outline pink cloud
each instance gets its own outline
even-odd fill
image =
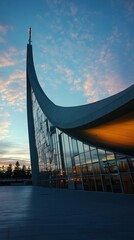
[[[14,74],[10,75],[9,79],[6,81],[2,81],[2,79],[0,79],[1,85],[0,89],[1,95],[2,100],[7,102],[10,106],[15,106],[16,108],[14,109],[21,111],[23,111],[25,104],[25,94],[26,96],[25,90],[26,92],[25,83],[25,72],[20,70],[16,70]]]
[[[110,96],[119,92],[123,90],[124,88],[125,90],[125,86],[120,75],[114,72],[109,72],[111,73],[106,74],[101,82],[101,84],[100,85],[105,88],[105,95]]]
[[[23,59],[19,60],[17,58],[21,56],[21,58],[23,54],[24,56],[24,51],[19,51],[15,48],[11,47],[6,51],[4,52],[3,53],[0,57],[0,67],[5,67],[14,66],[18,64],[23,61]]]
[[[0,57],[0,67],[2,67],[15,66],[16,64],[16,62],[11,60],[4,57]]]
[[[87,98],[87,102],[94,102],[107,97],[115,94],[125,89],[125,85],[123,84],[122,77],[116,72],[109,71],[108,73],[102,72],[104,73],[99,72],[99,70],[96,70],[92,75],[90,74],[85,74],[83,75],[87,78],[86,79],[83,85],[84,96],[88,97]]]
[[[93,76],[92,76],[89,74],[85,74],[86,78],[86,80],[83,86],[84,91],[84,95],[86,96],[90,96],[91,92],[93,88],[94,84]]]
[[[99,100],[99,96],[98,91],[95,85],[95,81],[94,76],[93,76],[89,74],[85,74],[86,80],[84,83],[83,87],[84,95],[85,96],[87,97],[87,102],[94,102],[98,100]]]
[[[9,120],[9,115],[10,117],[9,113],[5,112],[1,112],[0,115],[0,140],[7,138],[10,136],[9,134],[10,130],[9,132],[9,127],[11,124]]]
[[[5,51],[4,50],[2,54],[1,52],[0,61],[0,67],[6,67],[18,65],[18,64],[23,62],[24,60],[25,62],[25,58],[22,57],[25,55],[25,51],[23,50],[17,50],[16,48],[12,47],[11,47],[9,48]]]

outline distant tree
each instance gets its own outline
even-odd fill
[[[10,178],[12,177],[13,171],[12,164],[8,164],[10,165],[8,166],[6,172],[5,173],[5,177]]]
[[[20,178],[20,174],[21,170],[19,161],[17,161],[15,165],[13,176],[13,177],[17,179]]]
[[[26,178],[26,167],[27,166],[23,165],[21,171],[21,178]]]
[[[32,176],[30,165],[27,169],[26,174],[27,178],[31,178]]]
[[[31,168],[30,167],[26,168],[26,167],[24,164],[21,168],[19,161],[17,161],[15,165],[14,170],[13,169],[13,168],[12,164],[9,164],[6,169],[4,165],[1,167],[0,168],[0,179],[7,178],[12,178],[12,177],[17,179],[22,178],[20,179],[27,178],[31,178],[32,176],[31,172]]]
[[[0,168],[0,178],[5,178],[5,175],[6,169],[4,165]]]
[[[18,170],[20,170],[20,164],[18,160],[15,165],[15,169]]]

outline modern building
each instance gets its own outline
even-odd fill
[[[120,192],[129,193],[134,193],[134,85],[119,93],[94,103],[73,107],[63,107],[55,105],[46,95],[39,84],[34,67],[31,40],[31,34],[30,32],[29,41],[27,48],[27,109],[28,121],[29,141],[33,180],[33,185],[41,185],[49,187],[63,188],[94,191]]]

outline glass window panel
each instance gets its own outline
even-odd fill
[[[84,153],[80,153],[82,154],[79,154],[80,160],[81,165],[85,164],[85,157]]]
[[[79,155],[78,155],[74,157],[75,165],[75,169],[74,170],[76,173],[76,175],[81,175],[81,168],[79,159]]]
[[[89,191],[96,191],[95,182],[95,180],[93,176],[89,176],[88,181],[89,179]]]
[[[122,192],[120,180],[118,175],[111,175],[111,178],[113,190],[115,192]]]
[[[80,166],[79,155],[78,155],[74,157],[75,165],[76,166]]]
[[[128,158],[128,160],[130,171],[134,171],[134,158]]]
[[[102,177],[105,191],[107,192],[111,192],[112,190],[110,178],[110,175],[103,175]]]
[[[93,170],[92,163],[88,163],[87,166],[89,176],[90,175],[94,174],[93,173]]]
[[[106,165],[107,167],[107,163],[106,154],[104,150],[98,149],[98,155],[100,162],[100,166],[102,174],[103,173],[108,173],[109,171],[108,172]]]
[[[78,149],[79,153],[82,153],[84,151],[83,147],[83,143],[81,141],[77,141],[78,145]]]
[[[79,175],[80,177],[81,173],[81,167],[80,166],[76,166],[75,171],[76,171],[76,175]]]
[[[85,153],[86,152],[89,151],[89,145],[85,144],[83,144],[84,148]]]
[[[87,164],[83,164],[81,167],[82,171],[82,175],[87,175],[88,173],[88,171]]]
[[[82,179],[80,178],[75,178],[74,181],[75,189],[79,190],[83,190],[83,186]]]
[[[62,133],[61,135],[62,141],[61,142],[63,153],[62,151],[63,157],[62,159],[63,163],[63,164],[65,168],[64,170],[66,173],[67,175],[67,162],[66,155],[65,144],[64,137],[64,133]]]
[[[73,139],[72,140],[73,153],[74,157],[75,156],[79,154],[78,150],[77,141]]]
[[[91,156],[89,151],[85,152],[86,163],[91,163]]]
[[[116,162],[114,153],[110,152],[106,152],[107,161],[105,167],[107,172],[108,171],[110,173],[117,173],[118,171],[118,167]]]
[[[72,164],[70,151],[69,140],[67,135],[65,133],[64,136],[64,142],[65,154],[67,163],[67,167],[69,172],[71,171],[72,173]]]
[[[105,150],[99,149],[98,148],[98,152],[99,160],[102,161],[106,161],[106,154]]]
[[[94,174],[100,174],[100,167],[99,163],[93,163],[93,168]]]
[[[128,172],[129,171],[129,167],[128,164],[127,159],[122,159],[124,160],[121,159],[119,160],[117,160],[118,167],[120,172]]]
[[[92,162],[95,163],[99,161],[98,158],[97,150],[96,149],[91,151]]]
[[[133,193],[134,192],[134,188],[131,176],[130,174],[121,174],[123,189],[123,191],[126,193]]]
[[[87,178],[83,178],[83,186],[85,191],[91,190],[89,188],[89,179]]]
[[[103,191],[102,185],[101,176],[99,175],[95,177],[96,185],[97,187],[97,191]]]

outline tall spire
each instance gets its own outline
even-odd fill
[[[29,37],[28,41],[30,45],[31,45],[32,40],[31,42],[32,31],[31,26],[28,31],[28,35]]]

